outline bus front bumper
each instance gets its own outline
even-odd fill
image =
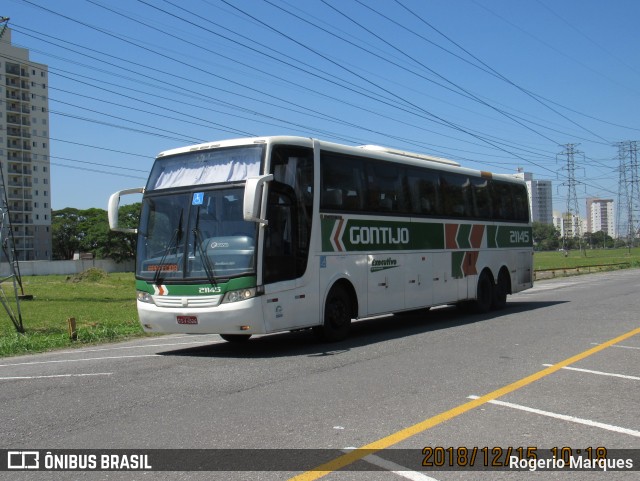
[[[261,299],[257,297],[237,302],[220,304],[214,307],[202,308],[175,308],[159,307],[151,303],[137,301],[137,306],[140,322],[145,332],[154,333],[222,334],[266,334]]]

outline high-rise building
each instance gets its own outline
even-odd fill
[[[523,179],[527,185],[530,206],[532,218],[532,222],[540,222],[546,224],[553,224],[552,182],[549,180],[533,180],[533,174],[524,172],[519,172],[517,176]]]
[[[615,226],[614,204],[612,199],[588,198],[587,201],[587,232],[594,233],[601,231],[612,237],[616,237]]]
[[[3,174],[6,200],[14,246],[17,260],[50,260],[52,251],[51,218],[50,154],[49,143],[48,66],[29,61],[29,50],[11,45],[11,30],[7,28],[0,39],[0,162]],[[5,205],[2,199],[0,206]]]
[[[554,211],[552,223],[560,233],[561,238],[568,238],[581,237],[585,231],[586,223],[580,216],[571,213]]]

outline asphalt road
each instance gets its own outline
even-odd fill
[[[327,462],[325,480],[356,480],[563,479],[639,479],[640,470],[599,472],[422,470],[421,462],[470,463],[459,448],[476,449],[475,466],[483,465],[483,458],[503,460],[509,448],[532,448],[542,455],[552,448],[570,448],[573,455],[595,448],[640,450],[640,269],[542,281],[532,289],[509,298],[508,308],[495,314],[471,315],[450,307],[355,322],[351,339],[335,344],[319,344],[309,331],[258,337],[243,345],[228,344],[216,336],[165,336],[67,351],[0,359],[0,450],[119,449],[236,449],[240,451],[211,451],[209,456],[240,457],[239,468],[252,469],[266,464],[278,470],[211,472],[194,471],[94,472],[0,472],[0,478],[15,480],[51,479],[166,480],[279,480],[301,475],[299,479],[317,479],[321,473],[305,469]],[[360,459],[345,459],[343,449],[364,447],[391,448]],[[338,465],[354,461],[337,473]],[[161,462],[172,462],[170,451]],[[640,460],[636,451],[636,470]]]

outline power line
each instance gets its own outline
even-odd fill
[[[537,102],[576,126],[600,139],[602,141],[608,143],[607,139],[579,124],[550,106],[537,95],[523,88],[502,74],[497,71],[475,55],[435,27],[423,18],[400,2],[400,0],[393,0],[398,4],[413,15],[423,23],[453,44],[482,65],[491,73],[508,84],[514,87]],[[354,0],[360,3],[362,2],[359,0]]]
[[[509,149],[517,149],[517,152],[522,156],[518,157],[528,163],[531,163],[528,158],[525,158],[524,155],[528,156],[529,155],[541,155],[539,151],[535,151],[531,150],[531,151],[524,154],[525,150],[523,150],[521,145],[516,145],[512,142],[508,144],[505,142],[503,152],[509,154],[507,155],[513,156]],[[416,145],[428,145],[423,141],[418,141],[399,136],[392,137],[387,135],[390,138],[395,138],[399,142],[415,142]],[[323,118],[321,119],[326,120],[333,121],[326,114],[326,112],[318,111],[318,118]],[[369,129],[368,132],[378,135],[385,135],[385,132],[381,132],[380,129]],[[355,124],[348,125],[348,124],[344,122],[344,118],[338,120],[342,121],[341,125],[350,126],[354,126]],[[476,134],[479,136],[475,138],[478,139],[479,137],[490,138],[490,136],[483,134]],[[301,128],[305,128],[310,130],[314,127],[308,126],[303,126],[305,125],[298,124]],[[308,107],[306,105],[300,107],[300,111],[301,111]],[[416,128],[420,128],[420,126],[413,124],[412,127]],[[230,90],[229,93],[233,93],[237,94],[237,91]],[[419,112],[413,111],[410,115],[415,115]],[[367,127],[361,124],[360,128],[367,129]],[[133,45],[139,46],[138,42],[134,42]],[[402,110],[403,113],[410,113],[406,110]],[[263,95],[263,91],[255,92]],[[229,104],[229,108],[235,108]],[[284,121],[284,119],[277,119],[279,121]],[[536,165],[541,166],[533,162],[532,165]],[[320,129],[313,129],[316,131],[320,131]],[[346,135],[342,134],[342,137],[347,137]],[[122,66],[118,67],[118,68],[122,69]],[[143,66],[144,68],[148,68],[147,66]],[[403,98],[399,96],[395,98]],[[282,99],[280,100],[286,101],[286,99]],[[547,169],[545,170],[551,171],[551,169]],[[162,73],[167,74],[167,71]],[[96,2],[89,2],[94,4]],[[339,101],[338,98],[334,100]],[[258,100],[257,98],[252,100]],[[399,118],[398,121],[402,121]],[[411,125],[408,122],[407,125]],[[293,123],[288,125],[294,125]],[[326,129],[324,132],[328,132]],[[453,139],[455,137],[449,137]],[[545,158],[549,158],[547,155]],[[119,107],[122,108],[127,108],[125,107]],[[276,119],[275,116],[272,118]],[[267,118],[266,116],[262,119]],[[209,87],[211,85],[206,85]],[[398,106],[393,106],[396,108]],[[282,80],[284,77],[281,77]],[[278,107],[282,108],[281,106]],[[337,133],[330,133],[335,134]],[[460,132],[460,130],[457,131]],[[297,112],[300,113],[302,112]],[[471,159],[474,160],[476,159]]]
[[[122,61],[129,63],[133,63],[138,66],[143,66],[141,67],[149,68],[152,70],[161,72],[160,70],[154,69],[150,67],[145,67],[144,65],[137,63],[131,62],[121,58],[102,52],[100,52],[94,49],[90,49],[86,47],[82,46],[82,48],[87,49],[100,54],[103,55],[117,59],[117,60]],[[332,118],[330,119],[344,124],[346,123],[343,120],[329,117]],[[340,138],[339,135],[335,133],[331,135],[336,138]],[[400,139],[408,143],[412,143],[410,140],[406,139]],[[379,132],[373,131],[374,133],[378,133],[382,135],[386,135],[382,132]],[[41,34],[51,38],[56,38],[49,35],[43,34]],[[184,78],[185,80],[189,80],[189,79],[179,76],[177,77],[180,78]],[[60,40],[68,44],[72,43],[62,40]],[[308,111],[303,111],[302,113],[308,114]],[[480,135],[476,135],[477,138],[480,138]],[[398,108],[398,106],[394,104],[394,107]],[[361,126],[357,126],[355,127],[364,128]],[[407,112],[409,112],[405,109],[401,109]],[[206,86],[208,85],[206,84],[201,84]],[[66,47],[64,48],[68,49],[70,48]],[[508,145],[505,142],[504,145]],[[438,134],[441,135],[445,135],[443,134]],[[177,75],[173,75],[174,77]],[[317,111],[313,111],[311,112],[315,112]],[[67,18],[69,17],[64,17]],[[72,44],[75,45],[77,44]],[[258,99],[253,99],[256,100]],[[327,114],[322,114],[325,115]]]

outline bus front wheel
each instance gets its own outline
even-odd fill
[[[324,314],[324,322],[322,326],[318,326],[313,330],[322,340],[330,342],[340,341],[348,337],[350,330],[352,312],[350,298],[344,290],[338,287],[333,287],[328,294],[325,305]]]

